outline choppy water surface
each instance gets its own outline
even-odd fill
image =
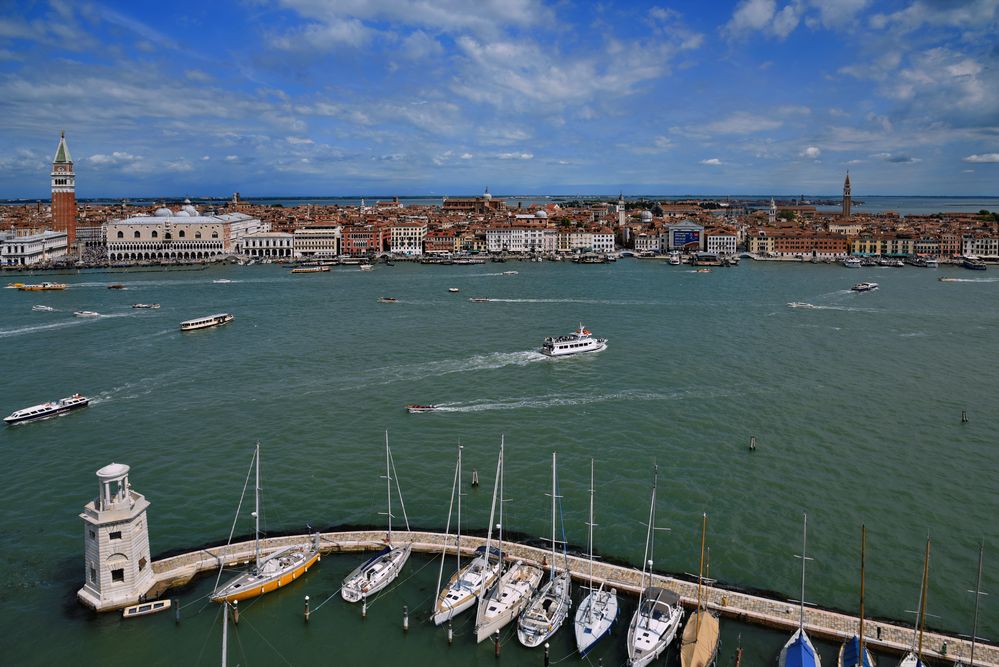
[[[500,433],[508,444],[506,526],[530,536],[548,534],[548,461],[557,449],[569,542],[584,545],[590,456],[596,459],[597,548],[609,557],[641,563],[652,464],[661,466],[660,519],[673,530],[661,538],[655,564],[664,571],[695,572],[701,511],[708,512],[712,578],[797,597],[801,511],[809,512],[809,601],[852,611],[857,603],[860,524],[869,527],[867,608],[873,615],[905,619],[917,603],[923,541],[928,532],[934,540],[928,600],[932,626],[969,633],[978,541],[999,547],[996,444],[999,281],[959,269],[873,268],[850,271],[837,266],[751,264],[705,273],[628,259],[614,265],[518,264],[452,267],[380,266],[368,274],[346,266],[325,274],[292,275],[277,266],[71,277],[65,292],[32,293],[0,289],[0,340],[4,345],[0,406],[2,413],[78,391],[96,398],[91,407],[65,417],[1,430],[4,532],[0,533],[0,614],[7,664],[217,664],[220,636],[217,610],[199,601],[213,585],[207,577],[181,592],[183,622],[175,626],[172,614],[122,623],[116,615],[92,616],[73,601],[83,576],[81,508],[97,491],[94,470],[114,460],[132,465],[132,485],[148,497],[153,554],[226,539],[255,441],[263,443],[265,523],[270,530],[383,522],[382,433],[388,428],[411,523],[422,528],[444,528],[456,445],[465,446],[466,473],[478,468],[484,484],[464,496],[465,524],[484,529]],[[457,626],[455,647],[447,648],[446,631],[425,625],[438,567],[415,555],[403,583],[373,603],[367,618],[335,597],[303,625],[302,595],[324,601],[359,558],[337,555],[289,589],[246,606],[232,643],[233,664],[360,664],[495,664],[491,645],[473,646],[469,619]],[[786,636],[723,620],[722,664],[728,664],[741,641],[749,665],[771,664]],[[605,353],[553,361],[536,352],[544,335],[567,333],[581,322],[610,343]],[[178,321],[219,311],[234,312],[237,320],[223,328],[180,334]],[[622,664],[630,600],[614,637],[591,656]],[[502,664],[541,664],[541,654],[520,648],[513,639],[503,646]],[[985,590],[999,591],[999,549],[986,549]],[[995,605],[985,598],[980,635],[999,636]],[[571,630],[564,628],[552,645],[553,662],[572,651]],[[409,415],[401,407],[410,402],[441,404],[438,413]],[[847,289],[860,279],[880,282],[881,290],[859,295]],[[401,605],[411,608],[413,628],[401,633]],[[161,303],[160,310],[132,310],[132,302]],[[99,319],[73,318],[80,309],[99,311]],[[56,312],[32,312],[33,304],[51,305]],[[109,282],[123,282],[127,291],[106,290]],[[382,294],[400,299],[396,304],[376,303]],[[938,276],[958,277],[967,282],[940,283]],[[821,646],[831,665],[836,647]],[[45,627],[48,642],[29,630]]]

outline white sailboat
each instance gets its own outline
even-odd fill
[[[596,642],[608,634],[618,615],[618,603],[616,589],[605,590],[605,582],[601,582],[599,588],[594,588],[593,569],[593,529],[595,525],[593,516],[594,504],[594,462],[591,458],[591,477],[588,531],[589,565],[589,593],[577,609],[575,616],[574,626],[577,649],[581,657],[585,656]]]
[[[400,503],[407,532],[410,528],[402,497],[386,430],[385,441],[387,496],[387,518],[388,526],[385,549],[363,563],[344,579],[341,589],[342,598],[349,602],[357,602],[380,591],[397,578],[411,554],[412,545],[408,543],[398,547],[392,547],[392,481],[395,480]]]
[[[212,594],[211,599],[216,602],[231,602],[253,598],[287,585],[306,573],[310,567],[319,560],[319,536],[317,532],[310,543],[282,548],[264,556],[260,552],[260,447],[258,442],[254,455],[256,470],[255,497],[255,558],[253,566],[230,581]]]
[[[537,567],[518,560],[501,575],[498,582],[486,595],[479,598],[475,623],[476,641],[480,642],[500,630],[517,617],[539,586],[543,576],[543,571]],[[499,521],[496,525],[498,532],[498,549],[502,555],[503,549],[503,537],[504,441],[502,438],[497,467],[497,477],[494,487],[493,508],[496,504],[497,487],[499,495]]]
[[[450,578],[446,586],[441,588],[444,562],[447,551],[446,544],[443,550],[438,582],[439,595],[436,600],[432,616],[433,623],[441,625],[472,606],[477,600],[479,596],[484,595],[497,579],[502,564],[498,550],[492,547],[488,538],[486,546],[477,548],[475,557],[464,567],[461,566],[460,540],[461,504],[461,495],[460,490],[462,462],[462,446],[459,447],[451,504],[452,509],[457,495],[457,514],[456,549],[458,561],[458,568]],[[449,533],[451,513],[449,509],[448,528]]]
[[[549,580],[536,594],[518,620],[518,640],[526,647],[536,647],[548,640],[561,626],[567,617],[571,607],[571,577],[562,539],[564,567],[561,571],[557,566],[556,541],[556,503],[560,497],[557,492],[556,455],[553,451],[552,462],[552,548],[550,574]]]
[[[682,636],[680,653],[681,667],[706,667],[714,662],[717,655],[719,639],[719,620],[718,615],[702,607],[702,581],[704,566],[704,553],[707,523],[707,516],[705,512],[702,516],[702,535],[698,581],[696,610],[687,620]]]
[[[928,568],[931,543],[927,537],[924,559],[924,566],[921,581],[919,601],[917,608],[917,623],[918,631],[914,631],[912,648],[899,664],[899,667],[924,667],[926,663],[922,662],[922,652],[923,634],[925,623],[926,598],[928,590]]]
[[[802,562],[799,627],[791,637],[782,649],[779,658],[779,667],[821,667],[821,659],[805,630],[804,625],[805,590],[805,566],[807,560],[812,560],[807,557],[807,512],[803,519],[803,542],[801,558]]]
[[[652,568],[653,564],[656,498],[658,466],[655,471],[641,584],[642,588],[638,607],[633,616],[629,627],[627,644],[628,648],[628,667],[644,667],[660,656],[675,637],[683,616],[683,612],[678,595],[672,591],[651,585],[653,581]],[[649,586],[645,585],[647,576]]]

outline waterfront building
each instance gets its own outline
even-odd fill
[[[99,483],[99,496],[87,504],[80,516],[84,523],[85,584],[77,593],[78,599],[84,604],[98,611],[120,608],[137,602],[154,584],[150,555],[146,514],[149,503],[143,495],[134,491],[128,481],[129,465],[112,463],[97,471]]]
[[[427,221],[401,221],[392,225],[390,229],[391,236],[390,245],[391,252],[404,255],[423,255],[423,242],[428,230]]]
[[[609,228],[604,228],[591,234],[591,248],[594,252],[601,253],[611,253],[615,251],[615,237],[613,232]]]
[[[68,242],[68,235],[66,231],[40,231],[28,229],[0,233],[0,265],[7,266],[28,266],[42,262],[49,262],[63,257],[67,254]]]
[[[853,220],[849,221],[839,220],[837,221],[830,221],[827,225],[827,229],[830,233],[841,234],[848,236],[857,236],[863,231],[863,225],[858,221]]]
[[[799,233],[790,233],[775,237],[773,254],[780,257],[800,257],[806,259],[834,259],[846,256],[849,252],[849,244],[845,236],[822,233],[814,233],[803,232]]]
[[[487,228],[485,234],[485,250],[491,253],[507,252],[518,253],[530,252],[553,253],[558,249],[558,234],[555,230],[536,226],[505,226]],[[535,215],[525,217],[535,219]]]
[[[66,143],[64,131],[62,132],[52,164],[51,179],[51,202],[52,224],[53,230],[66,233],[67,243],[70,248],[74,247],[76,236],[77,208],[75,197],[75,174],[72,159]]]
[[[109,222],[106,228],[108,258],[113,261],[209,260],[243,251],[243,238],[253,233],[269,230],[269,225],[245,213],[229,213],[221,215],[203,216],[189,203],[176,212],[164,207],[158,208],[152,216],[144,215]]]
[[[852,202],[851,189],[851,185],[849,176],[849,172],[847,172],[844,183],[843,189],[842,212],[842,217],[847,218],[851,217],[851,208]]]
[[[76,229],[76,237],[77,247],[82,250],[84,249],[97,250],[104,252],[106,245],[106,225],[89,225],[87,226],[78,226]]]
[[[882,242],[880,237],[866,235],[851,239],[850,244],[850,254],[858,256],[874,256],[882,254]]]
[[[458,238],[453,231],[429,231],[424,240],[424,254],[441,255],[451,254],[458,251]]]
[[[340,225],[323,225],[319,226],[312,226],[296,229],[293,234],[294,253],[295,257],[335,257],[341,254],[342,229]]]
[[[727,228],[706,229],[705,235],[707,252],[719,255],[735,255],[738,242],[738,236],[735,230]]]
[[[664,249],[668,250],[691,251],[704,250],[704,227],[689,220],[667,225],[665,243],[662,244]]]
[[[285,232],[258,232],[246,235],[243,239],[243,254],[251,258],[289,258],[293,256],[294,246],[294,234]]]
[[[634,238],[634,248],[636,252],[643,253],[657,253],[661,252],[660,238],[660,234],[655,234],[639,233]]]
[[[966,256],[976,256],[982,259],[999,259],[999,240],[994,236],[968,235],[963,238],[962,254]]]
[[[911,256],[916,254],[915,246],[917,241],[913,238],[901,236],[884,236],[882,243],[882,255],[903,256]]]
[[[385,250],[386,232],[382,226],[367,224],[365,225],[348,225],[343,228],[342,235],[342,254],[350,256],[362,256],[378,254]]]

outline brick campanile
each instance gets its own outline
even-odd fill
[[[76,233],[77,211],[75,196],[75,178],[72,160],[65,139],[63,131],[52,163],[51,182],[51,193],[52,226],[54,230],[67,232],[67,239],[70,251],[74,248]]]

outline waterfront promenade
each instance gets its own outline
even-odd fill
[[[232,567],[244,566],[253,558],[255,545],[252,540],[225,546],[206,548],[153,561],[155,583],[146,598],[151,599],[162,596],[172,587],[185,585],[198,575],[217,570],[221,564]],[[798,625],[799,607],[796,603],[732,590],[716,585],[705,585],[702,590],[707,607],[725,617],[748,623],[792,632]],[[850,614],[818,608],[805,608],[806,630],[813,636],[836,642],[842,641],[856,634],[858,619]],[[865,623],[865,635],[869,644],[876,649],[902,654],[913,645],[913,629],[895,622],[868,619]],[[344,531],[321,533],[321,551],[325,554],[381,549],[385,535],[384,531]],[[923,636],[924,657],[946,660],[967,659],[970,655],[970,641],[953,635],[926,631]],[[637,596],[641,588],[641,572],[637,569],[596,561],[592,567],[595,581]],[[440,553],[445,542],[449,542],[448,553],[455,553],[454,536],[431,532],[398,532],[394,534],[394,544],[411,543],[415,552]],[[511,562],[521,560],[547,569],[549,550],[505,541],[503,546],[506,559]],[[656,575],[654,583],[678,593],[685,607],[696,606],[697,582],[684,581],[670,576]],[[312,538],[308,535],[297,535],[261,539],[261,549],[266,553],[283,547],[300,544]],[[980,643],[976,647],[975,664],[984,667],[999,667],[999,647]],[[569,556],[569,567],[574,580],[588,580],[589,562],[585,557]],[[486,538],[462,536],[461,553],[469,555],[486,542]]]

